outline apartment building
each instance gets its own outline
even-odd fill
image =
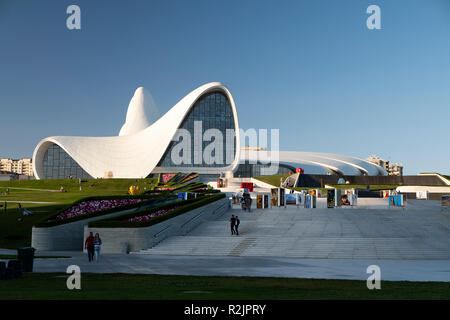
[[[400,176],[404,175],[403,174],[403,165],[402,165],[398,163],[391,163],[387,160],[381,158],[375,155],[370,155],[366,160],[382,167],[387,171],[389,175]]]
[[[32,162],[31,158],[14,159],[6,158],[1,158],[0,161],[0,171],[3,171],[16,173],[22,175],[33,176]]]

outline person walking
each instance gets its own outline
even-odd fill
[[[236,235],[239,235],[238,228],[240,223],[240,219],[239,221],[238,216],[236,216],[235,219],[235,231]]]
[[[247,205],[246,205],[249,213],[251,210],[251,208],[252,200],[250,195],[248,195],[247,200]]]
[[[98,232],[97,234],[96,232],[94,239],[93,238],[94,249],[95,255],[94,253],[95,261],[97,262],[99,261],[99,257],[101,249],[102,242],[100,237]]]
[[[245,195],[244,198],[244,204],[245,202],[244,209],[245,207],[244,211],[248,210],[249,211],[250,211],[249,204],[250,194],[246,192],[244,195]]]
[[[92,232],[90,232],[89,236],[86,238],[85,243],[85,249],[87,249],[89,262],[93,261],[94,253],[94,237]]]
[[[230,220],[231,234],[232,235],[236,234],[235,233],[235,226],[236,220],[234,215],[233,214]]]

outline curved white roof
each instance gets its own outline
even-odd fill
[[[33,159],[33,168],[36,179],[43,178],[43,159],[48,148],[54,144],[58,145],[84,169],[92,177],[104,177],[106,172],[112,172],[113,178],[140,178],[162,169],[157,166],[182,123],[198,99],[206,93],[220,91],[227,96],[232,110],[236,132],[236,149],[233,163],[225,167],[175,167],[175,171],[195,171],[201,174],[209,174],[236,170],[239,163],[245,160],[266,160],[271,158],[271,152],[240,152],[240,137],[237,111],[232,95],[226,87],[218,82],[212,82],[204,85],[192,91],[182,99],[159,119],[156,105],[152,97],[144,88],[140,87],[136,90],[127,110],[126,120],[120,131],[119,136],[107,137],[84,137],[56,136],[42,139],[34,150]],[[388,175],[384,169],[367,161],[358,158],[334,154],[284,151],[280,151],[274,159],[278,159],[281,164],[305,168],[305,173],[326,174],[331,171],[344,175]]]
[[[156,121],[159,117],[158,109],[154,100],[150,93],[143,87],[139,87],[135,92],[129,104],[127,111],[126,120],[119,133],[119,136],[131,135],[140,131],[146,128]]]
[[[204,85],[192,91],[182,99],[164,115],[151,125],[142,130],[126,129],[124,135],[111,137],[84,137],[56,136],[42,139],[36,147],[33,156],[33,168],[36,178],[39,179],[43,173],[43,159],[46,151],[53,143],[58,145],[66,152],[92,177],[104,177],[106,172],[112,172],[114,178],[139,178],[148,176],[157,165],[172,140],[185,117],[199,97],[206,93],[213,91],[222,91],[229,100],[234,117],[235,127],[239,128],[237,112],[233,98],[227,88],[218,82],[212,82]],[[214,169],[222,171],[232,171],[237,168],[239,156],[239,132],[237,132],[236,143],[236,155],[235,160],[230,166]],[[211,173],[211,169],[198,167],[194,170],[199,173]],[[135,116],[132,112],[141,112],[142,108],[134,108],[129,117],[134,124]]]
[[[284,151],[278,151],[277,155],[272,157],[272,152],[268,151],[254,151],[252,152],[241,152],[241,161],[260,161],[267,162],[271,159],[278,159],[279,163],[288,165],[295,168],[300,167],[304,169],[306,174],[326,174],[331,171],[343,175],[387,175],[386,170],[381,167],[370,162],[359,158],[335,154],[310,152]]]

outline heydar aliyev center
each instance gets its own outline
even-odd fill
[[[144,178],[160,172],[195,172],[201,175],[217,177],[221,174],[231,174],[242,177],[260,176],[269,165],[266,160],[259,161],[259,153],[277,161],[276,171],[271,174],[283,174],[301,168],[308,174],[358,175],[387,175],[386,171],[381,167],[359,158],[333,154],[286,151],[276,151],[276,157],[271,157],[274,151],[241,149],[239,124],[237,111],[231,92],[219,82],[212,82],[195,89],[183,98],[165,114],[160,117],[152,96],[142,87],[137,89],[129,104],[125,122],[117,137],[84,137],[56,136],[45,138],[38,143],[33,154],[33,168],[36,179],[93,178]],[[218,136],[225,137],[219,142]]]

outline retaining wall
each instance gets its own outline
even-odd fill
[[[82,250],[84,246],[83,232],[85,226],[87,226],[89,222],[127,213],[140,209],[140,207],[104,215],[73,222],[56,226],[48,227],[32,227],[32,239],[31,244],[35,249],[43,251],[63,251]]]
[[[102,240],[102,253],[126,253],[151,248],[168,237],[184,235],[192,230],[205,221],[214,220],[221,216],[230,209],[229,199],[224,198],[211,203],[162,222],[152,226],[136,228],[103,228],[95,227],[89,228],[87,225],[84,229],[84,239],[88,236],[89,232],[99,233]]]

